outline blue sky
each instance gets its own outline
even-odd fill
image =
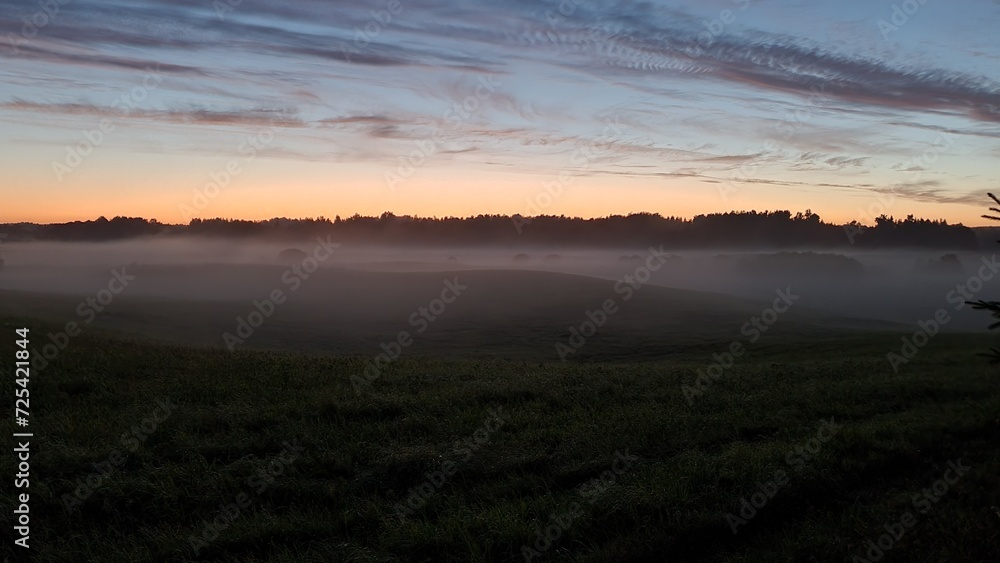
[[[0,113],[3,168],[12,173],[0,188],[0,221],[85,219],[95,214],[142,215],[176,223],[197,216],[267,217],[392,212],[431,215],[536,212],[588,216],[644,211],[681,215],[738,209],[812,209],[830,220],[870,222],[881,211],[977,223],[989,190],[996,190],[1000,152],[1000,1],[820,2],[781,0],[724,0],[699,2],[405,1],[254,1],[123,2],[51,0],[3,2],[0,6]],[[234,161],[239,169],[216,196],[197,198]]]

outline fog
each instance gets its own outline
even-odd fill
[[[634,336],[669,325],[673,334],[723,339],[737,333],[747,316],[772,302],[778,289],[799,296],[792,316],[797,331],[830,326],[911,332],[943,308],[950,317],[943,330],[985,330],[990,316],[962,304],[967,298],[990,299],[1000,296],[1000,284],[992,280],[992,254],[959,253],[942,260],[943,251],[781,253],[777,252],[673,251],[668,249],[496,248],[392,248],[321,244],[315,240],[296,244],[225,239],[157,238],[104,243],[8,243],[0,246],[0,255],[7,262],[0,270],[0,313],[44,318],[57,323],[82,319],[96,326],[171,340],[221,345],[220,335],[278,289],[285,299],[253,341],[266,347],[323,349],[334,352],[356,352],[412,325],[411,314],[442,294],[446,278],[470,288],[434,322],[434,334],[443,341],[476,332],[484,338],[496,330],[498,340],[520,330],[519,338],[530,339],[532,329],[556,335],[607,300],[640,295],[609,323],[607,330],[623,330]],[[99,308],[80,304],[111,287],[114,301]],[[296,257],[278,256],[291,247],[305,253]],[[491,349],[499,344],[469,342],[464,345]]]

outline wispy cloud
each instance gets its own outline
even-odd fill
[[[304,122],[287,110],[252,108],[253,109],[224,111],[201,109],[177,110],[155,110],[143,109],[129,110],[126,115],[131,119],[158,121],[177,124],[216,125],[222,126],[237,125],[284,127],[296,128],[305,126]],[[123,110],[117,107],[82,104],[43,104],[16,99],[0,105],[0,109],[46,113],[57,113],[75,115],[91,115],[101,117],[119,117],[123,115]]]
[[[601,146],[589,174],[725,180],[728,172],[752,163],[762,169],[743,183],[840,188],[826,173],[853,175],[884,171],[884,185],[894,181],[888,174],[916,171],[893,167],[925,131],[964,137],[973,149],[994,159],[1000,111],[1000,46],[951,35],[949,49],[926,53],[906,43],[884,49],[874,23],[857,17],[866,4],[851,0],[832,8],[814,7],[856,40],[847,42],[807,32],[793,9],[782,13],[789,23],[781,34],[768,22],[776,7],[754,1],[709,42],[704,41],[705,22],[717,16],[719,8],[692,1],[568,3],[560,0],[507,0],[471,4],[454,0],[426,3],[404,2],[391,14],[385,2],[364,0],[280,2],[246,0],[219,14],[211,2],[154,0],[135,5],[99,0],[66,3],[58,17],[35,33],[25,33],[24,21],[39,5],[26,0],[0,6],[0,55],[6,65],[0,95],[0,121],[23,125],[24,114],[95,116],[121,115],[94,92],[94,83],[112,91],[133,88],[137,76],[153,66],[167,77],[155,97],[138,104],[127,116],[141,146],[142,124],[167,124],[189,129],[194,137],[205,129],[271,126],[286,129],[284,156],[391,161],[436,128],[448,143],[441,155],[467,154],[484,166],[520,167],[547,175],[566,167],[566,156],[581,146]],[[468,100],[482,77],[498,77],[501,85],[461,122],[449,124],[444,113]],[[965,202],[962,187],[952,185],[910,186],[902,195],[915,200]],[[820,88],[826,101],[806,121],[793,117]],[[624,131],[611,140],[601,134],[608,113]],[[1000,7],[976,6],[980,12],[1000,16]],[[853,184],[853,188],[878,190],[878,182]],[[799,180],[807,173],[818,175],[812,184]]]

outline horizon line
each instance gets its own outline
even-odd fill
[[[229,217],[193,217],[186,223],[162,223],[155,217],[116,215],[110,218],[104,215],[93,218],[54,222],[16,221],[0,222],[0,226],[7,225],[27,225],[48,226],[98,222],[102,219],[109,222],[118,219],[137,219],[149,222],[153,222],[169,227],[188,227],[195,221],[239,221],[260,223],[278,220],[297,221],[327,221],[333,223],[338,220],[345,221],[356,217],[368,219],[380,219],[387,214],[396,218],[422,220],[444,220],[449,219],[468,220],[483,217],[493,217],[510,219],[519,218],[532,220],[544,218],[559,218],[565,220],[604,220],[614,218],[625,218],[640,215],[655,216],[665,220],[692,221],[699,217],[732,214],[754,214],[763,215],[786,212],[794,219],[798,213],[806,214],[812,210],[793,212],[787,209],[761,210],[751,209],[749,210],[730,210],[696,214],[692,216],[670,215],[648,211],[635,211],[624,214],[617,213],[597,216],[574,216],[547,214],[534,215],[491,213],[461,216],[456,215],[430,216],[399,214],[387,211],[377,215],[364,215],[360,213],[354,213],[348,216],[337,214],[332,217],[321,215],[313,217],[298,217],[276,216],[261,219]],[[942,217],[934,219],[908,214],[897,219],[894,215],[886,214],[885,216],[896,221],[901,221],[911,216],[920,221],[934,221],[956,226],[965,226],[969,228],[983,228],[993,226],[988,223],[977,225],[967,225],[961,222],[952,223]],[[838,226],[850,225],[854,222],[867,226],[871,226],[856,220],[852,222],[827,222],[817,213],[810,214],[819,217],[819,223]],[[981,219],[989,219],[984,214]]]

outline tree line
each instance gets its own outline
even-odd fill
[[[881,215],[871,227],[854,222],[844,225],[825,222],[809,210],[793,214],[787,210],[772,211],[739,211],[701,215],[685,218],[646,213],[589,218],[548,215],[529,217],[501,215],[481,215],[466,217],[418,217],[385,213],[379,216],[354,215],[346,218],[275,218],[259,221],[227,218],[193,219],[186,225],[173,225],[137,217],[119,217],[41,225],[24,223],[0,225],[0,232],[9,240],[102,241],[154,236],[205,236],[294,240],[329,235],[339,242],[397,245],[544,245],[610,247],[632,247],[661,244],[673,248],[847,248],[911,247],[961,249],[976,249],[979,244],[975,231],[963,225],[940,220],[917,219],[910,215],[902,219]]]

